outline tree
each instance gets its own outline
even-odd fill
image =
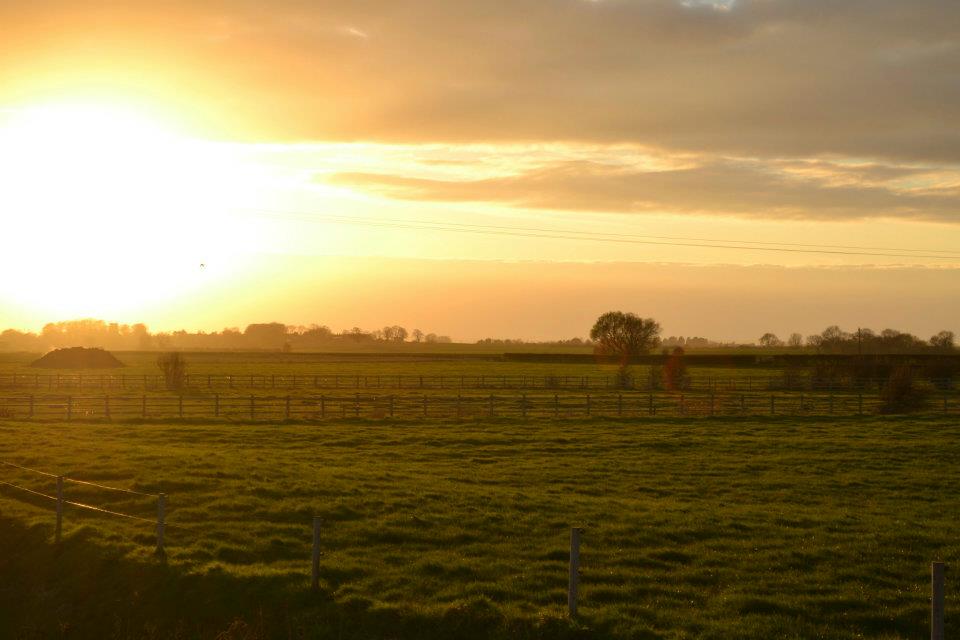
[[[645,353],[659,345],[660,324],[651,318],[642,318],[632,313],[615,311],[605,313],[598,318],[590,332],[591,339],[597,344],[598,350],[602,353],[619,356],[624,363],[630,358]]]
[[[803,336],[799,333],[792,333],[788,340],[788,345],[792,348],[799,348],[803,346]]]
[[[944,330],[931,337],[929,341],[931,347],[941,350],[950,351],[954,349],[955,345],[955,335],[952,331]]]
[[[761,336],[759,340],[760,346],[767,348],[771,348],[783,346],[783,342],[774,334],[769,332]]]
[[[157,364],[164,376],[166,388],[172,391],[178,391],[182,389],[186,381],[187,367],[186,361],[180,353],[176,352],[162,355],[157,359]]]
[[[413,329],[412,335],[414,342],[419,343],[423,341],[425,336],[423,332],[419,329]]]

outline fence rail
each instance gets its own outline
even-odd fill
[[[167,525],[165,516],[166,506],[166,495],[162,493],[154,494],[116,487],[55,474],[31,468],[6,461],[0,461],[0,465],[47,478],[55,479],[56,484],[55,495],[50,494],[13,483],[0,480],[0,485],[40,498],[55,502],[56,519],[55,532],[55,541],[60,544],[62,533],[62,524],[65,505],[102,514],[155,525],[157,541],[156,551],[160,555],[164,554],[164,536]],[[156,520],[77,501],[66,499],[64,486],[67,482],[86,487],[156,500],[157,508]]]
[[[658,391],[663,385],[645,376],[636,376],[627,382],[615,375],[570,376],[566,375],[399,375],[221,374],[194,374],[185,376],[185,387],[192,389],[285,389],[293,390],[324,389],[349,389],[356,390],[385,389],[408,390],[428,389],[439,390],[450,389],[609,390]],[[685,391],[722,392],[783,391],[878,391],[886,382],[886,378],[826,379],[788,372],[763,376],[693,376],[683,385]],[[166,390],[166,382],[162,375],[141,374],[33,374],[9,373],[0,375],[0,389],[46,391],[72,390],[85,391]],[[954,379],[938,379],[931,382],[939,389],[955,389]]]
[[[12,396],[0,398],[0,420],[181,419],[204,419],[246,421],[319,421],[342,418],[431,420],[508,417],[535,418],[737,416],[759,415],[834,416],[890,413],[890,408],[877,393],[650,393],[634,392],[587,394],[426,394],[356,394],[282,396],[246,395],[78,395]],[[914,413],[947,414],[960,412],[960,393],[945,392],[909,409]]]

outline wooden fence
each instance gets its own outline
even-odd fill
[[[318,421],[349,418],[426,420],[511,417],[528,418],[642,417],[777,416],[830,416],[882,414],[889,411],[878,394],[822,393],[679,393],[521,394],[365,394],[357,393],[289,396],[239,395],[23,395],[0,397],[0,420],[25,419],[56,420],[121,419],[204,419],[244,421]],[[922,406],[912,408],[914,413],[947,414],[960,412],[960,395],[954,392],[928,398]]]
[[[192,390],[271,389],[294,390],[324,389],[379,390],[383,389],[406,390],[477,390],[488,389],[539,390],[660,391],[664,384],[650,380],[649,376],[637,375],[626,383],[615,375],[568,376],[564,375],[394,375],[222,374],[192,374],[185,377],[185,387]],[[873,378],[856,380],[846,379],[828,380],[787,372],[777,374],[748,376],[693,376],[683,385],[685,391],[698,392],[811,391],[879,391],[887,380]],[[0,389],[44,391],[90,391],[165,390],[166,384],[163,375],[145,374],[33,374],[9,373],[0,375]],[[955,389],[954,380],[938,380],[933,382],[939,389]]]

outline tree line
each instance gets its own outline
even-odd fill
[[[335,348],[337,344],[352,343],[452,343],[451,337],[414,329],[410,331],[400,325],[389,325],[377,330],[367,330],[356,327],[335,332],[325,325],[292,326],[277,322],[249,324],[245,329],[226,328],[218,332],[189,332],[184,330],[152,333],[144,323],[131,324],[110,323],[97,319],[83,319],[46,324],[39,333],[27,332],[10,329],[0,332],[0,350],[9,351],[44,352],[56,348],[79,346],[132,351],[211,350],[260,349],[285,351],[321,347]]]

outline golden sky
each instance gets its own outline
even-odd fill
[[[6,243],[0,258],[0,326],[38,327],[47,321],[86,316],[149,324],[156,329],[213,329],[265,320],[344,327],[407,323],[468,340],[489,336],[546,339],[585,335],[592,317],[614,307],[661,319],[667,333],[749,341],[764,331],[812,333],[834,323],[916,331],[956,330],[960,228],[960,4],[931,0],[715,0],[434,0],[127,2],[0,2],[0,216]]]

